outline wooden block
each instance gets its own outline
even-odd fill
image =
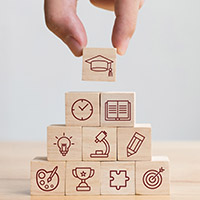
[[[136,164],[136,194],[153,195],[169,194],[170,192],[169,170],[169,159],[166,157],[153,156],[155,157],[152,157],[152,161],[137,161]]]
[[[61,195],[65,195],[65,162],[49,162],[46,157],[37,157],[31,161],[31,195],[37,195],[41,196],[45,195],[50,196],[55,195],[59,196]]]
[[[110,92],[112,93],[107,92],[101,94],[101,126],[134,126],[135,118],[135,93],[133,92],[118,93]]]
[[[136,124],[135,127],[121,127],[117,129],[118,141],[118,160],[135,160],[133,161],[140,160],[151,160],[151,125],[149,124]]]
[[[101,162],[101,194],[104,195],[131,195],[135,194],[135,162],[119,162],[115,161],[117,162]]]
[[[50,161],[71,161],[69,160],[76,161],[81,161],[82,159],[82,128],[80,127],[71,127],[63,125],[53,125],[47,127],[47,159]]]
[[[66,167],[66,195],[99,195],[100,193],[100,162],[67,162]]]
[[[83,51],[83,57],[82,76],[82,80],[87,81],[107,81],[112,82],[110,81],[115,81],[116,77],[116,49],[114,48],[84,48]]]
[[[83,160],[88,161],[95,161],[100,160],[98,161],[116,160],[116,128],[108,127],[83,127]]]
[[[99,126],[100,122],[100,97],[100,93],[96,92],[68,92],[70,93],[66,93],[65,97],[66,97],[65,103],[66,115],[66,125],[69,126]]]

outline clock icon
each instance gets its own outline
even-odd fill
[[[86,99],[79,99],[77,100],[73,103],[73,104],[71,108],[71,112],[74,118],[80,121],[85,121],[87,120],[92,116],[93,112],[93,107],[91,103],[91,102]]]

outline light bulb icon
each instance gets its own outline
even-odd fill
[[[61,153],[62,156],[66,156],[69,151],[70,147],[75,144],[71,141],[72,137],[72,136],[68,138],[65,134],[64,132],[63,135],[61,137],[55,136],[55,137],[57,140],[57,142],[53,144],[56,145],[57,145],[58,148],[60,153]]]

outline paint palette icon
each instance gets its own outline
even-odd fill
[[[44,169],[39,169],[36,173],[36,182],[39,188],[43,191],[47,192],[55,190],[58,186],[59,184],[59,176],[57,172],[58,168],[58,166],[56,166],[53,170],[49,171],[47,171]]]

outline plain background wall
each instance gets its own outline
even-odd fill
[[[113,83],[85,82],[81,81],[82,59],[73,56],[66,46],[47,29],[44,23],[43,8],[43,2],[39,0],[22,0],[18,1],[12,0],[1,1],[0,6],[0,140],[46,140],[46,127],[50,124],[65,123],[65,116],[64,93],[68,91],[135,91],[137,95],[137,122],[147,122],[152,124],[153,140],[195,140],[200,139],[199,123],[200,117],[200,14],[200,0],[173,0],[164,1],[156,0],[147,0],[139,15],[136,32],[125,56],[117,58],[117,82]],[[94,7],[86,0],[78,0],[78,13],[84,24],[88,35],[88,47],[112,47],[110,39],[114,20],[114,14]]]

